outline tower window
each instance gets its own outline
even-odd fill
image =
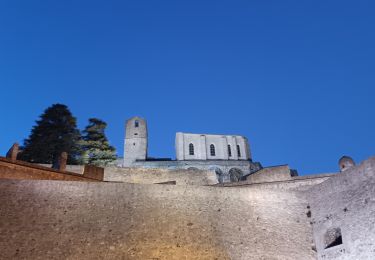
[[[210,146],[210,154],[211,156],[215,156],[215,154],[216,156],[215,147],[212,143]]]
[[[189,155],[194,155],[194,146],[191,142],[189,145]]]
[[[139,127],[139,121],[137,120],[135,120],[135,127]]]
[[[241,157],[241,152],[240,147],[241,146],[237,145],[237,153],[238,157]]]
[[[231,145],[228,145],[228,156],[231,157],[232,156],[231,149]]]

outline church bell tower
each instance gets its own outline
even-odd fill
[[[147,125],[146,121],[142,118],[138,117],[132,117],[126,121],[126,127],[124,151],[124,166],[130,166],[134,162],[138,160],[146,160],[147,156],[147,147],[148,143],[147,130]]]

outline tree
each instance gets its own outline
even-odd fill
[[[37,121],[35,126],[33,127],[30,135],[24,142],[19,159],[35,163],[56,164],[59,156],[63,152],[68,152],[68,163],[73,165],[77,163],[81,154],[79,143],[81,136],[76,124],[76,118],[71,113],[66,105],[60,104],[53,104],[52,106],[47,108]]]
[[[83,154],[82,158],[84,163],[90,164],[98,166],[105,166],[112,162],[117,158],[114,147],[110,145],[105,134],[105,129],[107,125],[104,121],[96,118],[90,118],[89,123],[83,132],[83,135],[81,143]]]

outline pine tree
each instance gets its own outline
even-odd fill
[[[81,143],[84,154],[82,157],[84,163],[90,164],[98,166],[105,166],[117,159],[114,147],[110,145],[105,134],[105,129],[107,125],[104,121],[96,118],[90,118],[88,125],[83,132],[83,137]]]
[[[53,104],[51,107],[47,108],[37,121],[35,126],[33,127],[30,135],[24,142],[19,159],[35,163],[56,164],[58,158],[62,152],[68,152],[68,164],[76,164],[78,161],[81,153],[79,143],[81,136],[76,124],[76,118],[71,113],[66,105],[60,104]]]

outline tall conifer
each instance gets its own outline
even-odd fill
[[[81,143],[83,151],[83,156],[82,158],[84,163],[90,164],[98,166],[105,166],[112,162],[116,160],[115,148],[109,144],[107,137],[105,135],[105,129],[107,125],[104,121],[96,118],[90,118],[89,123],[83,132],[82,141]]]
[[[55,164],[57,162],[58,158],[62,152],[68,152],[68,164],[76,164],[78,161],[81,153],[79,143],[80,138],[80,133],[77,128],[76,119],[69,110],[67,106],[62,104],[53,104],[51,107],[47,108],[37,121],[35,126],[33,127],[30,135],[24,142],[19,159],[35,163]]]

